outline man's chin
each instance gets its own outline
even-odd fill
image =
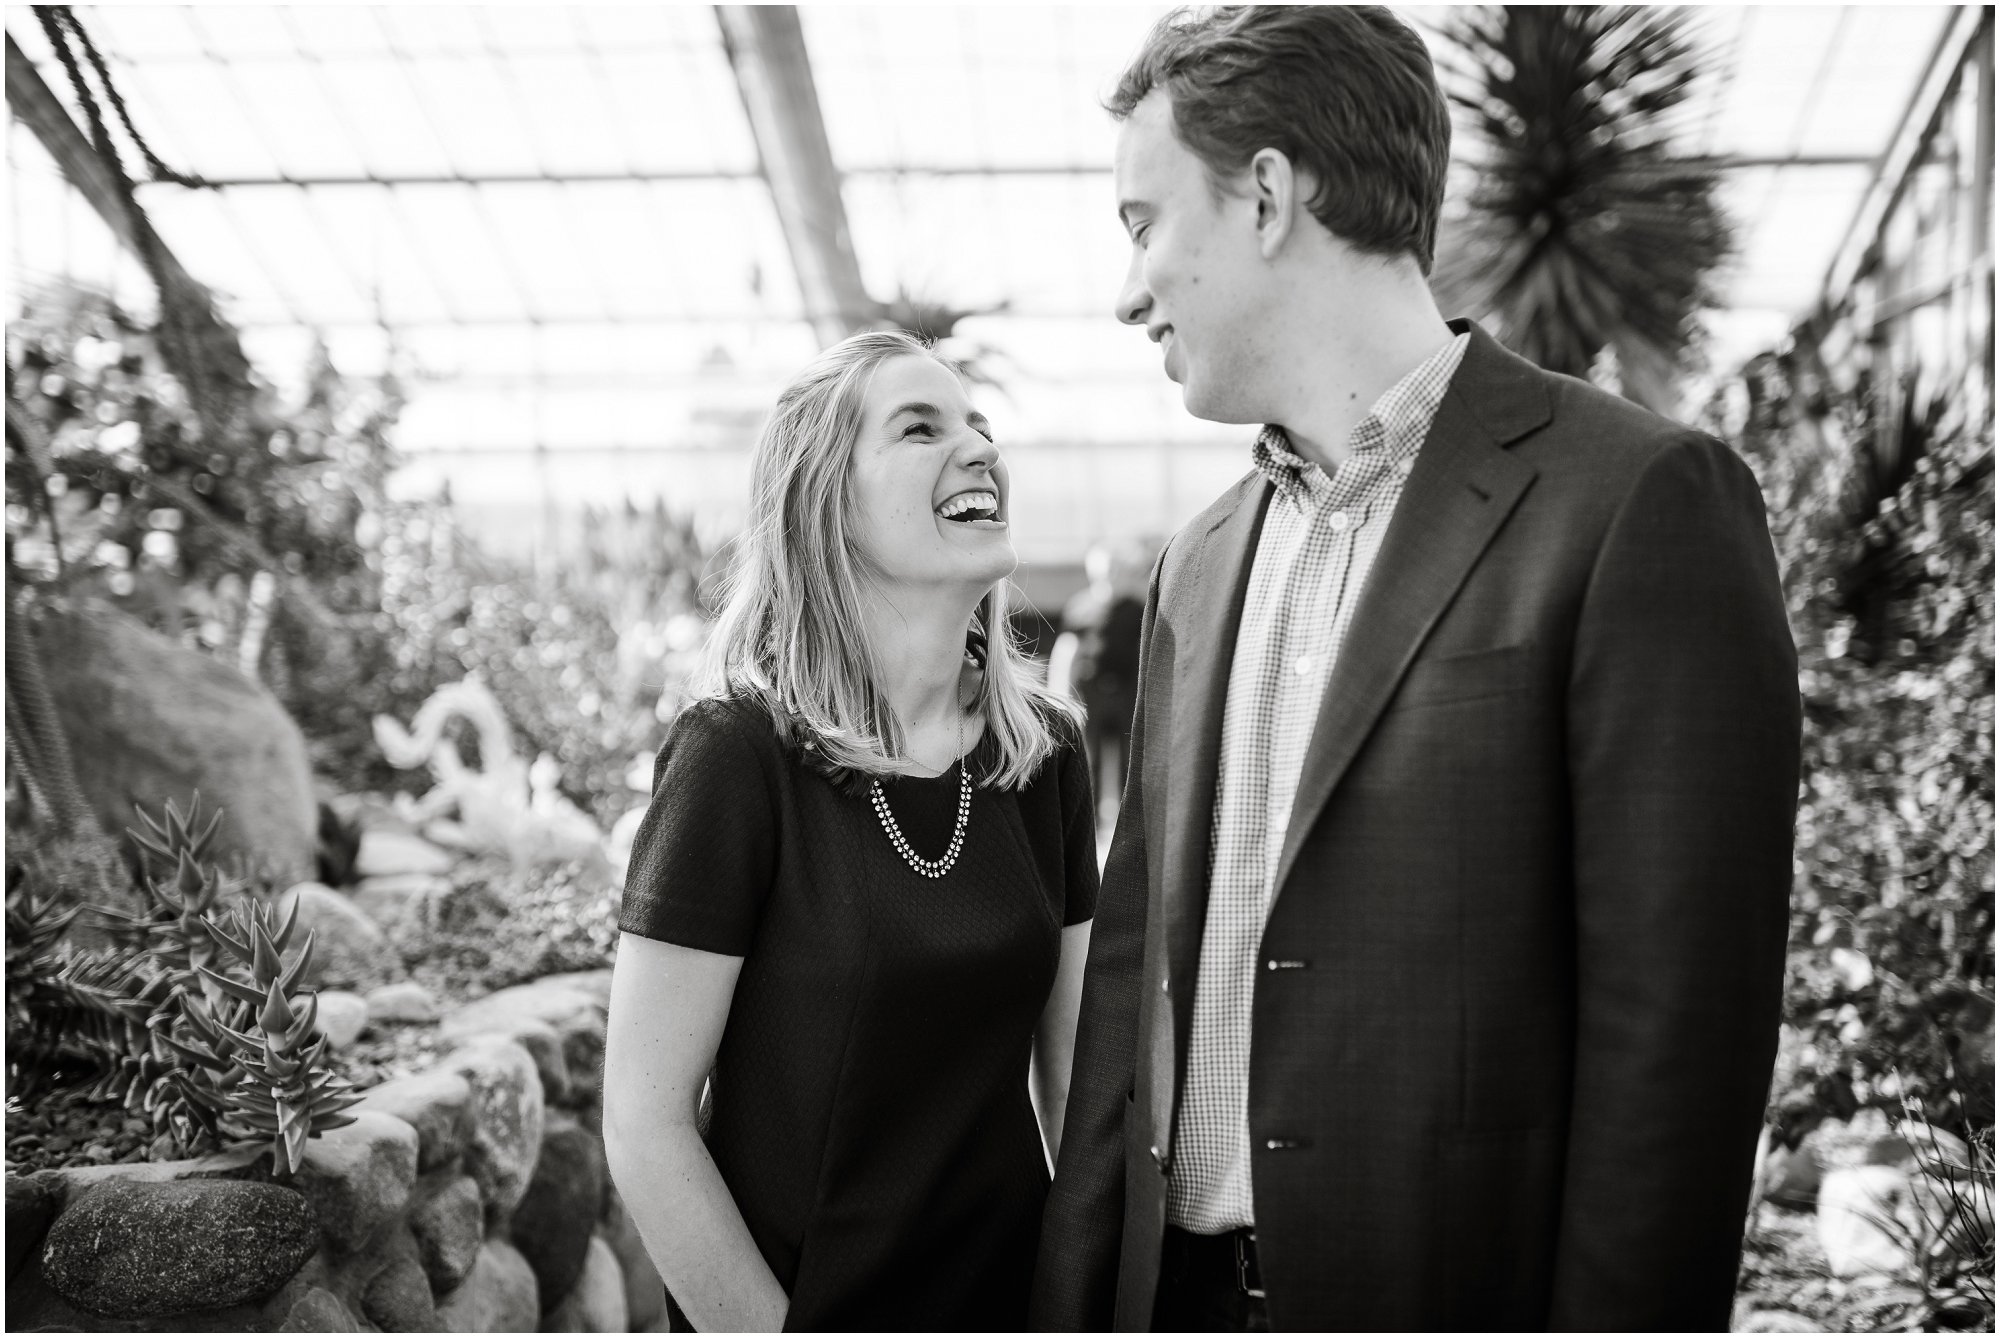
[[[1183,406],[1192,416],[1208,421],[1233,425],[1259,423],[1264,420],[1248,412],[1241,404],[1211,393],[1198,381],[1181,382]]]

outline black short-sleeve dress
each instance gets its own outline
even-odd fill
[[[1073,738],[1018,792],[975,787],[962,853],[943,878],[919,877],[890,843],[865,795],[850,794],[807,768],[755,704],[704,700],[681,713],[656,763],[654,795],[634,844],[619,924],[626,932],[744,959],[712,1074],[708,1147],[756,1242],[790,1299],[787,1329],[1023,1329],[1047,1174],[1027,1087],[1032,1035],[1055,978],[1062,928],[1092,917],[1098,880],[1087,764]],[[938,777],[884,781],[891,811],[920,858],[944,854],[957,812],[958,767]],[[976,779],[992,742],[984,737],[970,757]]]

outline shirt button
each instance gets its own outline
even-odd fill
[[[1300,676],[1306,676],[1311,671],[1311,656],[1301,655],[1295,659],[1292,666],[1294,673]]]
[[[1328,516],[1328,524],[1335,533],[1343,533],[1349,525],[1349,514],[1345,511],[1335,511]]]

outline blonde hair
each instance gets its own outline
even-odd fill
[[[749,520],[727,579],[721,612],[691,685],[697,697],[750,699],[763,705],[782,734],[837,783],[894,773],[907,758],[903,731],[879,685],[883,648],[869,645],[862,616],[864,587],[874,578],[852,535],[849,481],[868,386],[880,365],[899,356],[924,356],[962,375],[926,341],[902,332],[867,332],[850,337],[822,353],[781,393],[754,449]],[[975,705],[996,745],[980,782],[1008,789],[1026,785],[1059,745],[1058,728],[1081,725],[1080,706],[1038,682],[1008,622],[1011,583],[1003,578],[980,599],[968,627],[968,653],[984,665]]]

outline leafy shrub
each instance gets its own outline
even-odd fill
[[[1773,1118],[1790,1143],[1827,1115],[1846,1118],[1860,1105],[1882,1105],[1893,1117],[1905,1101],[1941,1127],[1974,1133],[1992,1124],[1993,876],[1993,461],[1990,425],[1958,422],[1948,401],[1917,401],[1906,385],[1891,397],[1864,382],[1849,394],[1836,392],[1805,349],[1760,357],[1711,408],[1714,430],[1740,444],[1764,487],[1799,655],[1806,723],[1786,1015],[1796,1041],[1782,1065]]]

